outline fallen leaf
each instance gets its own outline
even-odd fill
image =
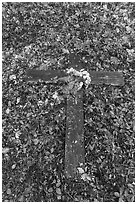
[[[13,164],[12,167],[12,169],[15,169],[16,165],[17,164]]]
[[[10,149],[8,148],[3,148],[2,151],[3,155],[4,154],[8,153]]]
[[[60,188],[56,188],[56,192],[57,194],[61,194],[61,189]]]
[[[118,192],[114,192],[114,194],[116,197],[120,197],[120,194]]]
[[[10,109],[8,107],[6,110],[7,115],[8,114],[10,113]]]
[[[50,193],[54,192],[53,191],[53,188],[49,188],[48,191]]]
[[[23,202],[24,198],[24,196],[22,194],[18,200],[19,202]]]
[[[16,76],[14,75],[10,75],[9,79],[11,80],[16,79]]]
[[[7,193],[8,195],[11,194],[11,189],[7,189]]]
[[[57,199],[60,200],[61,198],[60,194],[58,197],[57,195]]]
[[[34,139],[33,141],[35,145],[37,145],[39,141],[38,139]]]

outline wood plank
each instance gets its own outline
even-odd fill
[[[96,85],[103,84],[119,85],[121,86],[124,85],[124,80],[122,72],[113,72],[97,71],[99,72],[93,71],[88,72],[90,73],[91,80],[91,84],[98,84]]]
[[[109,72],[97,71],[99,72],[93,71],[89,71],[91,79],[91,84],[98,84],[96,85],[103,84],[120,85],[124,85],[124,83],[123,74],[120,72]],[[38,81],[40,79],[44,81],[51,81],[57,78],[57,79],[62,78],[67,76],[67,73],[65,71],[59,70],[27,70],[27,76],[26,81]]]
[[[42,70],[30,69],[26,71],[27,76],[26,81],[38,81],[40,79],[44,81],[50,81],[55,79],[56,78],[65,77],[67,75],[64,71],[60,70]]]
[[[66,132],[65,151],[65,173],[67,178],[74,178],[76,175],[78,165],[79,166],[84,166],[85,161],[84,146],[84,129],[83,124],[84,126],[83,107],[83,90],[80,90],[75,96],[75,98],[71,97],[73,96],[68,96],[67,103],[66,123]]]

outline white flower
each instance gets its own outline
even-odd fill
[[[90,74],[86,71],[81,70],[83,77],[83,78],[85,81],[86,86],[88,86],[91,82]]]
[[[79,173],[81,174],[85,173],[84,172],[83,168],[79,167],[77,168]]]
[[[71,66],[71,68],[67,70],[68,75],[69,73],[73,73],[74,71],[74,70]]]
[[[69,74],[74,74],[72,75],[77,76],[82,77],[82,73],[78,71],[71,67],[71,68],[67,70],[68,75]]]
[[[78,82],[80,83],[75,83],[74,89],[76,93],[78,91],[82,88],[83,85],[83,82]]]
[[[88,181],[86,180],[91,181],[91,177],[89,176],[87,176],[89,175],[85,173],[81,175],[81,179],[85,181]]]
[[[72,66],[71,68],[67,70],[67,74],[71,74],[73,76],[78,77],[82,77],[84,79],[86,87],[88,87],[91,82],[91,78],[89,73],[83,69],[82,69],[79,71],[75,70]],[[77,91],[81,89],[83,85],[83,82],[80,82],[77,87]],[[74,86],[75,88],[75,85]]]

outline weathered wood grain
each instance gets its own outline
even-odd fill
[[[80,166],[84,166],[85,161],[84,146],[84,126],[83,128],[84,123],[83,108],[83,90],[80,90],[75,96],[75,98],[71,97],[73,96],[68,96],[67,100],[67,104],[66,123],[66,130],[65,149],[65,171],[67,178],[74,178],[76,175],[77,167]]]
[[[91,84],[98,84],[96,85],[103,84],[120,85],[124,85],[124,83],[123,74],[120,72],[109,72],[97,71],[99,72],[93,71],[89,71],[91,79]],[[48,81],[65,77],[68,75],[63,71],[61,70],[28,70],[27,72],[27,76],[26,81],[38,81],[40,79],[44,81]]]
[[[88,72],[90,73],[91,80],[91,84],[97,84],[97,85],[101,84],[105,84],[118,85],[124,85],[124,81],[122,72],[109,72],[97,71],[99,72],[93,71]]]
[[[41,79],[41,80],[45,81],[49,81],[55,79],[53,78],[65,77],[66,75],[66,73],[64,71],[60,70],[37,70],[30,69],[26,71],[27,76],[26,81],[37,81]]]

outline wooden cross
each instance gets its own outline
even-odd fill
[[[79,91],[75,92],[75,97],[71,95],[70,94],[67,98],[67,102],[66,121],[66,128],[65,149],[65,173],[67,178],[77,178],[78,174],[78,169],[84,169],[85,160],[84,145],[84,123],[83,102],[83,92],[84,88],[82,87]],[[85,62],[82,59],[82,55],[80,54],[75,54],[73,53],[69,55],[69,61],[68,68],[72,68],[72,67],[77,70],[89,68],[88,73],[90,74],[91,84],[95,84],[97,85],[104,84],[108,84],[117,86],[121,86],[125,84],[124,83],[123,76],[121,72],[116,72],[90,71],[90,65]],[[50,79],[54,84],[55,79],[59,79],[68,76],[67,72],[66,71],[56,70],[28,70],[27,73],[27,81],[36,81],[40,79],[45,81],[49,81]]]

